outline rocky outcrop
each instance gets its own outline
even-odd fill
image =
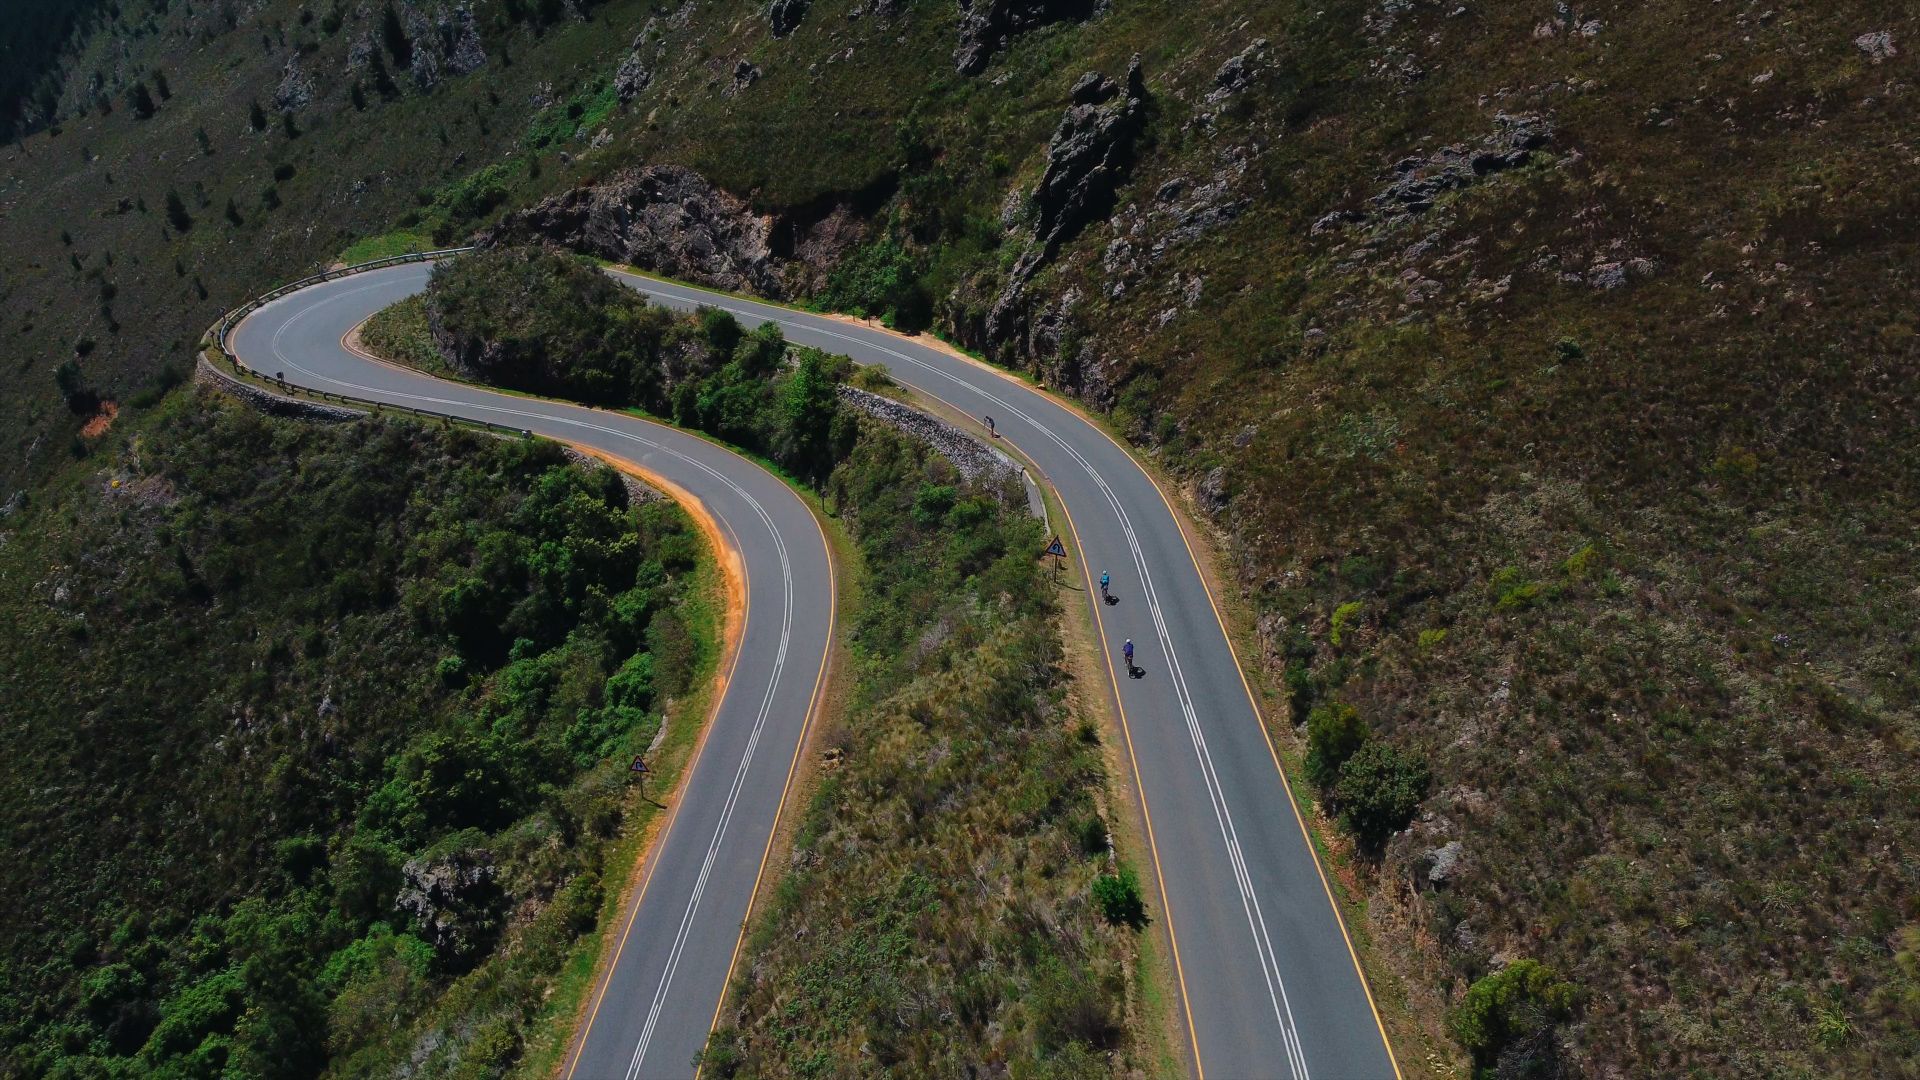
[[[770,244],[775,222],[770,216],[754,213],[744,200],[716,188],[689,168],[667,165],[630,170],[600,184],[558,194],[513,215],[481,237],[482,244],[549,241],[576,251],[725,289],[784,297],[780,265]]]
[[[772,0],[767,15],[771,30],[775,37],[783,37],[793,32],[800,25],[808,10],[811,0]]]
[[[1238,218],[1252,202],[1243,189],[1252,157],[1243,147],[1229,147],[1219,155],[1219,168],[1198,184],[1183,175],[1162,182],[1146,205],[1131,204],[1113,218],[1114,239],[1107,245],[1102,262],[1107,282],[1105,292],[1109,299],[1118,299],[1141,281],[1172,249],[1191,242]],[[1194,298],[1189,297],[1186,306],[1191,308]]]
[[[639,43],[637,42],[615,73],[613,85],[618,100],[623,104],[629,102],[651,83],[653,74],[640,52]]]
[[[430,859],[415,858],[402,865],[403,885],[395,899],[395,908],[412,916],[420,926],[421,936],[445,957],[462,958],[478,955],[491,944],[500,923],[498,908],[502,897],[491,852],[479,849],[449,853]]]
[[[289,58],[283,72],[283,76],[274,93],[274,106],[282,111],[296,111],[304,109],[311,103],[314,92],[313,80],[304,71],[297,54]]]
[[[1216,73],[1213,86],[1206,97],[1209,103],[1216,104],[1244,90],[1251,84],[1253,79],[1266,65],[1269,42],[1264,37],[1256,40],[1240,53],[1223,63]]]
[[[1535,114],[1512,115],[1501,113],[1495,117],[1495,130],[1472,144],[1454,144],[1429,153],[1405,157],[1393,165],[1383,188],[1370,198],[1365,211],[1345,210],[1331,212],[1315,223],[1313,232],[1323,232],[1343,224],[1416,215],[1427,211],[1441,195],[1469,187],[1492,175],[1526,164],[1534,152],[1550,144],[1555,134],[1551,120]]]
[[[723,96],[733,97],[751,87],[761,77],[762,73],[758,66],[743,58],[736,62],[732,81],[722,92]]]
[[[1898,56],[1899,52],[1891,31],[1881,30],[1862,34],[1854,39],[1853,43],[1872,63],[1879,64]]]
[[[1082,20],[1101,13],[1105,7],[1104,0],[960,0],[959,46],[955,54],[956,71],[964,75],[974,75],[984,70],[994,53],[1017,36],[1051,23]]]
[[[471,6],[464,3],[451,7],[436,7],[430,14],[410,4],[403,3],[399,11],[411,49],[408,74],[421,90],[430,90],[446,77],[454,77],[470,73],[486,64],[486,56]]]
[[[1033,195],[1036,239],[1051,251],[1097,217],[1105,214],[1132,158],[1133,147],[1144,118],[1146,94],[1138,55],[1131,60],[1124,84],[1090,71],[1076,83],[1071,93],[1072,102],[1050,139],[1046,169]]]
[[[713,186],[697,173],[681,166],[657,165],[624,171],[598,184],[561,193],[512,215],[477,238],[477,243],[546,243],[718,288],[786,299],[816,287],[828,268],[867,234],[857,215],[844,205],[831,203],[792,213],[758,214],[746,201]]]
[[[994,358],[1009,362],[1057,352],[1058,333],[1052,350],[1030,340],[1028,284],[1064,243],[1107,213],[1132,161],[1134,144],[1144,121],[1146,93],[1138,55],[1131,62],[1123,83],[1092,72],[1082,77],[1070,91],[1071,102],[1049,142],[1047,166],[1030,200],[1033,208],[1032,245],[1017,261],[985,317],[981,345]]]

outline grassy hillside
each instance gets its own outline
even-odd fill
[[[0,1060],[12,1075],[369,1075],[408,1060],[431,1075],[513,1061],[577,938],[596,924],[607,848],[643,805],[626,782],[623,756],[649,747],[668,703],[712,667],[715,609],[695,584],[699,547],[690,525],[669,502],[634,507],[612,472],[570,467],[553,448],[373,421],[326,428],[265,419],[204,393],[180,392],[128,419],[91,461],[71,467],[0,522],[0,601],[8,612],[0,658],[9,745],[1,812],[15,869],[4,881],[0,986],[8,1007]]]
[[[847,208],[867,233],[816,299],[933,328],[1083,396],[1183,481],[1220,536],[1275,699],[1272,718],[1321,801],[1345,886],[1366,903],[1380,966],[1443,1062],[1592,1074],[1907,1075],[1920,1054],[1913,928],[1920,925],[1914,749],[1916,418],[1914,108],[1920,20],[1899,6],[1843,3],[1510,5],[1116,0],[1096,19],[1054,21],[997,47],[976,76],[956,72],[957,3],[818,0],[788,35],[773,37],[763,3],[599,3],[580,21],[529,2],[475,5],[486,65],[423,88],[384,39],[384,9],[300,10],[272,0],[226,26],[204,11],[119,12],[62,67],[62,126],[0,153],[0,234],[7,248],[0,318],[19,365],[0,393],[7,492],[64,468],[100,398],[126,400],[228,303],[379,233],[362,252],[452,237],[530,199],[640,163],[681,163],[788,222]],[[1050,138],[1084,72],[1116,76],[1140,53],[1145,95],[1095,212],[1051,242],[1036,238]],[[289,128],[273,104],[294,55],[315,86]],[[375,45],[394,88],[337,78],[358,41]],[[113,112],[73,106],[95,66]]]

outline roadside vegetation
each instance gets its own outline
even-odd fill
[[[874,1065],[919,1076],[960,1072],[970,1065],[1061,1077],[1130,1069],[1141,1052],[1137,931],[1150,921],[1136,873],[1116,862],[1100,810],[1105,776],[1098,724],[1068,708],[1058,609],[1038,556],[1045,541],[1016,480],[969,482],[926,445],[841,407],[834,386],[852,371],[846,359],[788,346],[771,323],[747,333],[724,311],[678,314],[652,307],[581,259],[501,249],[460,257],[437,271],[424,297],[440,335],[491,357],[484,372],[504,385],[590,392],[626,387],[601,403],[671,410],[676,420],[763,455],[814,486],[855,542],[861,572],[849,643],[851,693],[832,731],[789,867],[774,880],[738,969],[746,974],[704,1059],[713,1076],[836,1076]],[[609,328],[648,327],[641,343]]]
[[[654,305],[611,279],[586,258],[535,249],[500,247],[469,253],[438,264],[421,299],[425,323],[402,304],[375,316],[391,339],[386,358],[513,389],[607,406],[637,409],[710,434],[775,462],[802,480],[817,484],[825,479],[858,433],[852,418],[841,411],[835,387],[852,372],[848,360],[812,348],[791,348],[773,323],[747,331],[728,313],[710,308],[684,315]]]
[[[1137,928],[1147,921],[1135,875],[1116,864],[1099,808],[1105,776],[1098,725],[1067,707],[1057,604],[1036,555],[1045,541],[1020,492],[972,489],[924,445],[872,425],[824,486],[867,568],[847,654],[853,688],[798,826],[793,853],[751,929],[728,1008],[703,1060],[714,1076],[821,1077],[876,1070],[904,1075],[955,1075],[974,1068],[1039,1078],[1131,1072],[1152,1043],[1138,1037]]]
[[[635,504],[614,472],[570,465],[553,446],[377,420],[322,427],[267,419],[208,393],[177,391],[155,403],[0,523],[0,668],[11,740],[0,801],[13,868],[0,885],[0,999],[6,1003],[0,1070],[12,1075],[278,1076],[496,1073],[519,1058],[544,997],[624,876],[603,880],[605,852],[644,808],[628,782],[627,759],[651,746],[674,702],[710,677],[718,615],[698,534],[669,501]]]

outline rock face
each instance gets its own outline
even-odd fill
[[[620,175],[602,184],[561,193],[511,216],[483,239],[488,243],[522,240],[549,240],[574,250],[727,289],[780,295],[780,280],[770,244],[771,219],[754,213],[743,200],[715,188],[693,171],[679,166],[649,166]]]
[[[402,866],[403,885],[395,899],[395,908],[411,915],[419,922],[423,937],[445,956],[458,958],[476,956],[490,945],[499,924],[498,908],[501,894],[491,853],[479,849],[442,855],[432,859],[412,859]]]
[[[810,5],[810,0],[772,0],[768,10],[768,20],[774,37],[783,37],[791,33],[800,25],[806,14]]]
[[[1057,22],[1086,19],[1102,12],[1105,7],[1104,0],[959,0],[960,11],[959,46],[955,55],[956,70],[963,75],[974,75],[984,70],[994,52],[1015,37],[1042,26]]]
[[[1105,216],[1132,160],[1133,147],[1144,117],[1146,96],[1139,56],[1133,57],[1123,83],[1092,72],[1081,78],[1071,90],[1071,102],[1049,143],[1047,167],[1031,198],[1034,214],[1033,247],[1018,259],[984,321],[981,344],[990,355],[1003,360],[1058,353],[1068,300],[1029,327],[1028,283],[1063,244],[1092,222]],[[1082,358],[1072,349],[1062,360],[1076,367],[1060,376],[1072,385],[1084,377]]]
[[[1495,130],[1473,144],[1454,144],[1426,154],[1405,157],[1393,165],[1383,189],[1370,198],[1368,211],[1334,211],[1316,222],[1313,229],[1318,232],[1369,219],[1403,217],[1425,212],[1440,195],[1471,186],[1489,176],[1524,164],[1534,151],[1549,145],[1555,134],[1551,120],[1534,114],[1512,115],[1503,113],[1495,116]]]
[[[622,172],[597,185],[563,192],[515,214],[479,237],[479,243],[543,242],[719,288],[783,299],[800,291],[865,235],[838,206],[811,221],[755,212],[744,200],[714,187],[698,174],[681,166],[657,165]]]
[[[1106,212],[1131,160],[1133,147],[1144,117],[1145,89],[1138,55],[1132,59],[1123,84],[1091,72],[1074,85],[1071,104],[1055,131],[1049,144],[1047,168],[1032,197],[1036,214],[1035,237],[1051,252],[1092,220]]]

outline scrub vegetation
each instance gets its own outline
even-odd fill
[[[1046,542],[1017,481],[970,483],[926,445],[840,408],[834,385],[851,372],[846,359],[788,347],[771,323],[745,332],[730,315],[710,308],[681,316],[652,307],[581,259],[501,249],[461,257],[437,269],[425,296],[439,339],[490,358],[484,371],[505,385],[591,395],[628,387],[609,402],[672,410],[676,420],[757,452],[816,485],[851,537],[863,570],[849,638],[852,688],[786,869],[755,922],[733,1003],[704,1060],[715,1075],[835,1076],[872,1064],[914,1075],[949,1074],[980,1064],[1036,1076],[1073,1076],[1124,1065],[1139,1053],[1135,931],[1149,922],[1136,874],[1116,863],[1099,810],[1105,774],[1097,726],[1068,708],[1057,605],[1038,556]]]
[[[494,1072],[516,1061],[549,990],[625,875],[605,852],[645,807],[627,781],[628,756],[648,750],[675,700],[710,676],[719,614],[698,534],[671,502],[633,504],[615,473],[569,465],[554,446],[374,420],[324,427],[267,419],[206,393],[175,392],[154,404],[0,522],[0,667],[11,748],[0,768],[11,871],[0,885],[0,999],[6,1003],[0,1069],[11,1075],[304,1076]]]
[[[485,65],[456,75],[410,10],[266,0],[254,6],[29,4],[17,26],[32,63],[0,68],[36,105],[4,154],[0,323],[17,364],[0,393],[0,496],[37,491],[99,445],[109,406],[150,392],[219,311],[372,235],[444,244],[535,200],[643,164],[682,164],[776,220],[782,245],[817,225],[844,241],[789,298],[933,331],[1081,397],[1185,488],[1220,546],[1287,766],[1300,776],[1404,1066],[1510,1075],[1910,1076],[1920,1055],[1920,812],[1914,505],[1920,505],[1913,156],[1920,22],[1909,7],[1853,1],[1767,3],[1113,2],[997,43],[974,76],[955,71],[958,3],[815,0],[776,38],[763,3],[476,3]],[[1142,56],[1138,131],[1099,173],[1113,207],[1044,242],[1034,232],[1052,136],[1087,71],[1116,76]],[[730,383],[735,348],[707,340],[696,378],[571,392],[676,417],[781,458],[773,404]]]
[[[799,826],[790,863],[752,925],[736,988],[704,1060],[711,1076],[826,1077],[875,1070],[903,1075],[955,1075],[976,1068],[1035,1077],[1066,1077],[1142,1068],[1151,1044],[1129,1030],[1139,1023],[1137,928],[1148,921],[1135,884],[1123,917],[1113,918],[1101,889],[1116,864],[1099,807],[1105,774],[1097,726],[1067,706],[1057,607],[1037,554],[1046,542],[1015,484],[1000,492],[972,490],[922,444],[870,425],[825,485],[867,568],[847,654],[854,688]]]

